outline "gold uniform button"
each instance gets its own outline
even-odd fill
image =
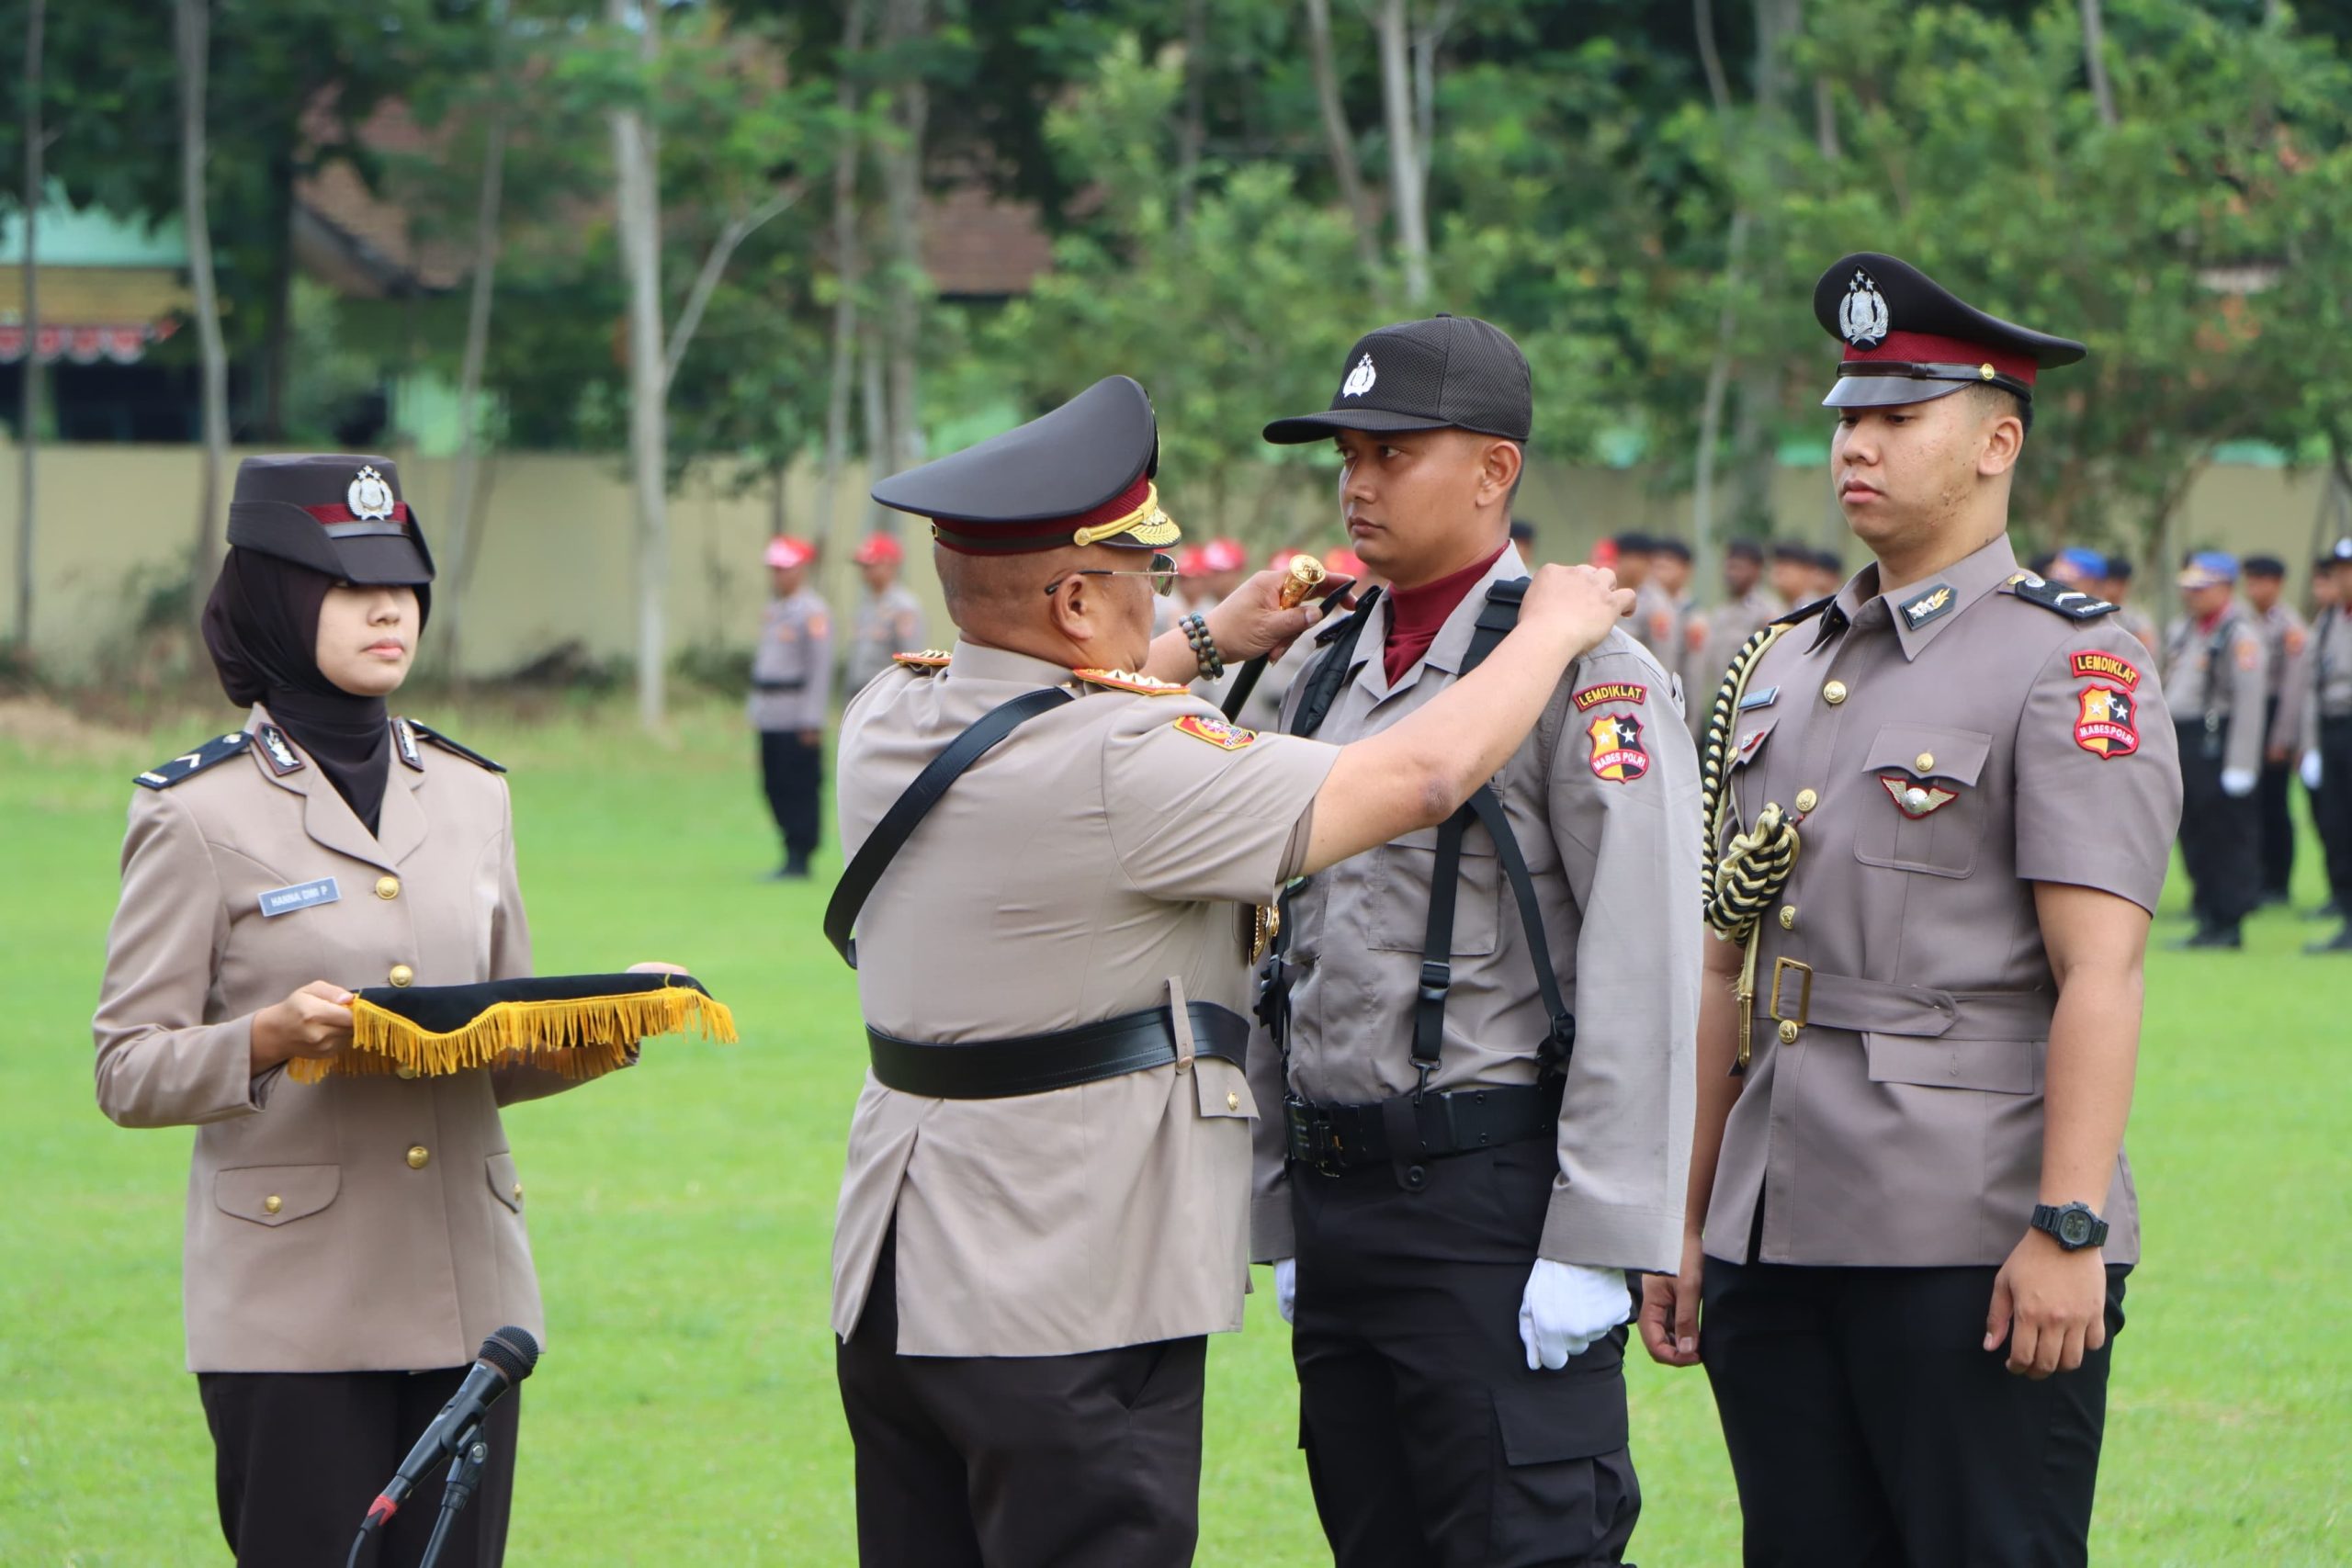
[[[1915,771],[1921,775],[1928,774],[1934,770],[1935,759],[1932,753],[1923,751],[1915,760]]]
[[[1792,905],[1783,905],[1778,914],[1779,925],[1785,931],[1794,931],[1797,921],[1797,908]]]
[[[1832,680],[1824,686],[1822,694],[1825,701],[1832,705],[1841,705],[1849,696],[1849,689],[1844,682]]]
[[[1795,797],[1795,807],[1801,813],[1808,813],[1815,809],[1818,803],[1819,798],[1816,791],[1809,787],[1801,790]]]
[[[424,1145],[418,1145],[409,1147],[406,1156],[406,1161],[411,1169],[421,1170],[428,1165],[430,1158],[430,1151]]]
[[[379,899],[390,900],[396,898],[401,891],[401,883],[397,877],[390,874],[379,878],[374,887],[375,894]]]
[[[404,964],[397,964],[390,967],[388,976],[390,984],[396,987],[404,987],[412,985],[414,979],[414,971],[411,966]]]
[[[1780,1042],[1784,1044],[1793,1044],[1798,1040],[1800,1032],[1800,1025],[1792,1021],[1783,1021],[1780,1023],[1778,1032]]]
[[[394,1072],[396,1078],[405,1081],[413,1080],[420,1076],[417,1068],[405,1063],[401,1063],[395,1066]]]
[[[1228,1111],[1238,1111],[1238,1093],[1228,1092],[1225,1099]]]
[[[272,1215],[277,1214],[282,1210],[283,1201],[281,1196],[274,1194],[266,1197],[263,1205],[266,1213]]]
[[[515,1183],[512,1189],[513,1200],[519,1204],[524,1199],[524,1187],[519,1183]]]

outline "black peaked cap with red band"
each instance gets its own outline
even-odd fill
[[[1920,402],[1949,395],[1969,385],[1996,385],[2030,404],[2038,370],[2075,364],[2087,353],[2085,344],[2012,323],[1971,306],[1908,263],[1879,253],[1857,253],[1834,263],[1816,284],[1813,310],[1823,328],[1846,344],[1838,380],[1822,405],[1835,408],[1887,406]]]
[[[389,458],[368,455],[302,454],[248,457],[240,464],[229,509],[227,542],[232,546],[284,559],[359,586],[423,586],[434,581],[435,569],[416,515],[401,495],[396,465]]]
[[[1179,527],[1159,505],[1155,480],[1159,454],[1156,416],[1143,386],[1128,377],[1113,375],[1037,419],[958,452],[884,479],[870,493],[880,505],[930,519],[941,545],[967,555],[1037,553],[1074,544],[1160,550],[1181,538]]]

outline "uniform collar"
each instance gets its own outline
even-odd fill
[[[958,639],[953,646],[945,674],[950,678],[1035,687],[1066,685],[1071,681],[1072,670],[1069,666],[1005,649]]]
[[[1824,625],[1815,647],[1849,626],[1868,629],[1891,625],[1906,661],[1915,660],[1938,636],[1976,602],[2007,586],[2018,575],[2018,560],[2005,533],[1965,558],[1928,577],[1890,591],[1881,591],[1877,562],[1864,567],[1840,590],[1822,616]]]
[[[259,738],[266,728],[276,731],[277,744],[300,765],[281,774],[268,754],[275,749],[260,738],[247,749],[259,773],[275,785],[304,798],[304,831],[322,846],[364,863],[392,870],[424,840],[426,825],[424,811],[413,795],[424,775],[394,756],[390,766],[390,780],[405,787],[387,786],[379,811],[379,831],[371,836],[325,775],[272,719],[264,705],[254,705],[245,730]]]
[[[1441,626],[1422,658],[1395,688],[1389,688],[1380,656],[1394,613],[1389,595],[1384,592],[1372,620],[1356,643],[1350,668],[1376,702],[1415,684],[1419,670],[1437,670],[1458,674],[1488,592],[1495,583],[1530,576],[1514,544],[1508,544],[1487,570],[1471,587]],[[1372,667],[1368,673],[1361,669],[1368,660]]]

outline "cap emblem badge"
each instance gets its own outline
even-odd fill
[[[1371,356],[1367,352],[1347,376],[1342,387],[1342,396],[1351,398],[1360,397],[1369,392],[1377,381],[1376,370]]]
[[[1857,270],[1849,285],[1849,292],[1839,310],[1840,333],[1853,347],[1866,351],[1876,347],[1885,340],[1890,325],[1887,303],[1866,271]]]
[[[347,489],[347,505],[355,519],[366,521],[386,520],[393,515],[396,501],[392,491],[379,471],[371,466],[363,466]]]

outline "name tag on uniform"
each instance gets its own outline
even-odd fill
[[[274,918],[289,912],[339,901],[340,895],[337,882],[333,876],[264,892],[259,897],[259,906],[264,918]]]
[[[1743,712],[1770,705],[1775,702],[1779,691],[1776,685],[1743,694],[1737,705],[1738,710]]]

